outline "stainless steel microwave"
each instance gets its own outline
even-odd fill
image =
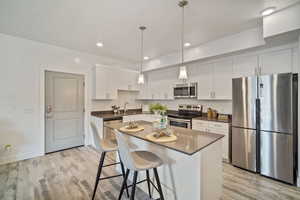
[[[174,87],[173,92],[174,98],[197,98],[197,83],[185,83],[183,84],[176,84]]]

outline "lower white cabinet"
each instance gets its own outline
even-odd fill
[[[201,120],[193,119],[192,122],[192,129],[195,130],[212,133],[220,134],[224,135],[224,138],[222,140],[223,159],[228,161],[229,159],[229,123],[217,122]]]

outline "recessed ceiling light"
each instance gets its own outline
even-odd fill
[[[74,62],[78,64],[79,62],[80,64],[80,58],[76,58],[75,57]]]
[[[187,42],[183,45],[186,47],[192,46],[191,45],[191,44]]]
[[[261,12],[262,17],[263,16],[267,16],[273,13],[276,9],[276,7],[269,7],[267,8],[262,11]]]
[[[149,60],[149,57],[148,56],[144,56],[144,60]]]
[[[97,42],[96,45],[98,47],[103,47],[103,43],[99,42]]]

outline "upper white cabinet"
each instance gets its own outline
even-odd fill
[[[124,70],[118,70],[118,72],[114,78],[118,85],[117,89],[122,90],[134,91],[138,91],[139,89],[139,87],[137,83],[138,79],[138,75],[139,73],[134,71]]]
[[[114,69],[110,69],[107,67],[95,67],[93,70],[93,99],[99,99],[97,100],[106,99],[115,99],[117,98],[117,94],[116,83],[113,77],[115,76],[115,72]]]
[[[150,72],[145,74],[145,80],[146,78],[145,84],[141,85],[140,88],[140,92],[138,98],[140,100],[170,100],[174,99],[173,94],[173,87],[177,80],[174,72],[175,72],[174,68],[170,68],[172,69],[164,69]]]
[[[138,72],[118,69],[109,67],[102,66],[104,67],[94,67],[92,71],[93,75],[93,99],[100,100],[106,100],[117,99],[117,95],[118,95],[117,91],[120,90],[134,90],[132,91],[138,90],[137,82]]]
[[[233,78],[237,78],[241,77],[252,76],[256,74],[257,73],[258,65],[258,61],[259,59],[257,55],[251,55],[249,56],[239,56],[235,58],[234,57],[233,66]]]
[[[288,73],[293,71],[293,51],[290,47],[289,49],[283,49],[266,52],[257,55],[239,56],[235,58],[234,57],[233,72],[233,78],[248,76],[261,75],[279,73]]]
[[[292,72],[292,59],[293,61],[292,54],[292,49],[283,49],[285,50],[281,50],[269,52],[262,54],[259,57],[259,64],[260,70],[259,72],[261,75],[266,74],[281,73],[285,73]]]
[[[228,60],[217,62],[214,64],[213,73],[213,97],[214,99],[227,100],[231,100],[232,98],[232,81],[233,67],[233,63],[231,59],[229,60]]]
[[[198,80],[198,99],[203,100],[229,100],[233,97],[231,97],[232,91],[232,77],[233,71],[232,60],[230,59],[231,60],[216,61],[218,62],[203,65],[199,66],[199,72],[198,70],[199,75],[197,76]]]
[[[212,98],[213,84],[213,64],[207,64],[199,66],[198,77],[197,75],[198,87],[198,99],[202,99],[205,100],[210,99]]]

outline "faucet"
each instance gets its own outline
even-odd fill
[[[124,114],[126,114],[127,110],[127,105],[130,103],[126,102],[124,104]]]

